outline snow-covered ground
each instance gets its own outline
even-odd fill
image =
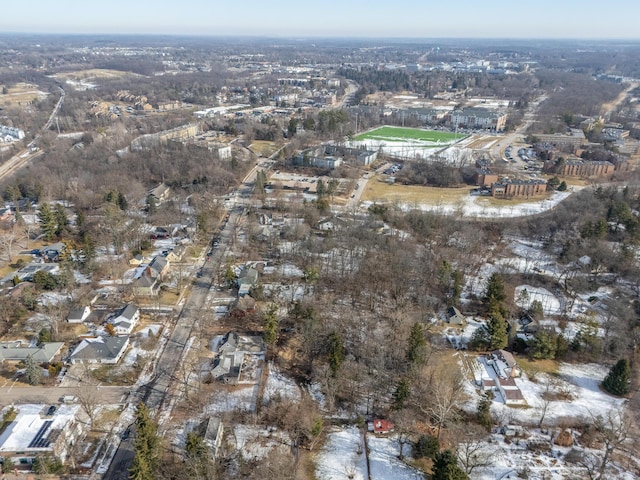
[[[491,206],[485,197],[471,195],[464,197],[457,203],[432,205],[411,203],[400,204],[400,207],[405,210],[411,210],[418,208],[424,211],[430,211],[445,215],[452,215],[457,214],[465,217],[486,218],[506,218],[527,216],[539,214],[551,209],[569,196],[573,192],[556,192],[552,193],[551,197],[547,199],[535,201],[519,203],[515,203],[507,206]],[[374,202],[363,202],[364,208],[369,208]]]
[[[226,390],[222,388],[212,396],[211,403],[205,407],[205,413],[209,414],[236,411],[252,412],[255,411],[256,402],[258,394],[258,384],[253,385],[243,385],[240,387],[236,387],[232,390]]]
[[[280,449],[284,453],[289,451],[290,440],[285,433],[274,429],[265,429],[261,427],[244,425],[236,425],[233,429],[232,438],[235,442],[234,448],[241,453],[244,459],[249,460],[261,459],[267,456],[272,449]]]
[[[605,416],[611,411],[619,408],[623,401],[601,391],[599,385],[606,375],[608,371],[606,367],[595,364],[568,364],[564,363],[560,365],[559,376],[552,376],[542,373],[536,375],[536,382],[532,381],[526,374],[516,379],[516,383],[526,400],[529,408],[515,408],[509,407],[495,400],[491,408],[494,415],[505,423],[515,422],[525,425],[537,425],[541,417],[545,406],[544,395],[550,395],[554,400],[549,401],[544,417],[544,425],[556,425],[567,419],[575,420],[581,418],[588,420],[598,416]]]
[[[269,373],[263,394],[263,403],[266,404],[271,400],[276,398],[287,399],[291,399],[295,400],[300,399],[301,395],[300,389],[294,381],[284,375],[276,366],[269,362],[268,369]]]
[[[366,140],[347,142],[347,147],[363,148],[371,150],[381,150],[386,153],[395,157],[410,159],[425,159],[437,155],[439,159],[445,159],[452,164],[459,165],[472,164],[472,151],[468,149],[464,149],[450,146],[456,143],[456,140],[431,142],[423,140],[411,139],[399,139],[395,140],[387,139],[382,140],[372,139]]]
[[[531,306],[534,301],[539,301],[541,304],[545,315],[556,315],[562,313],[560,300],[552,293],[546,289],[525,284],[515,287],[514,298],[517,305],[522,308],[527,309]]]
[[[328,434],[326,443],[318,456],[316,473],[319,480],[342,480],[348,478],[356,480],[364,480],[368,479],[363,433],[356,427],[352,426],[341,429],[337,428]],[[379,438],[369,434],[368,439],[370,467],[370,479],[375,480],[413,480],[425,478],[421,472],[412,468],[398,459],[399,451],[398,443],[392,438]]]

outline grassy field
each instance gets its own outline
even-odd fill
[[[425,205],[456,205],[469,198],[471,186],[452,188],[443,188],[412,185],[390,184],[386,183],[383,176],[377,176],[368,181],[365,191],[360,201],[391,202],[419,203]],[[502,199],[490,197],[475,197],[475,203],[489,207],[509,207],[524,203],[538,202],[551,197],[551,191],[542,195],[528,198],[524,197],[511,199]]]
[[[256,153],[268,158],[270,156],[280,147],[274,142],[266,141],[255,141],[250,145],[250,149]]]
[[[445,143],[466,137],[466,135],[447,132],[418,129],[387,126],[384,126],[356,136],[354,140],[385,140],[389,141],[400,140],[417,140],[437,143],[435,142]]]
[[[7,106],[29,104],[35,100],[47,95],[43,92],[39,91],[37,85],[35,85],[24,83],[19,83],[11,87],[7,87],[7,94],[0,94],[0,105]],[[1,85],[0,87],[0,91],[2,91]]]
[[[367,183],[366,189],[361,198],[362,201],[399,201],[412,203],[416,202],[435,205],[443,203],[456,203],[469,195],[470,188],[466,186],[458,188],[440,188],[411,185],[389,184],[384,181],[383,177],[377,176]]]

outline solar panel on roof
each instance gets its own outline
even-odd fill
[[[28,446],[28,448],[45,448],[49,446],[49,442],[47,439],[43,438],[45,434],[53,422],[54,421],[48,420],[40,427],[38,432]]]

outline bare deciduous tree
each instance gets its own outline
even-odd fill
[[[438,428],[438,439],[444,426],[456,417],[458,409],[465,397],[464,386],[464,377],[457,365],[439,365],[425,369],[417,383],[413,398],[413,404],[423,413],[428,415]]]

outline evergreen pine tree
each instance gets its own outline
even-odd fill
[[[422,323],[417,322],[412,326],[408,342],[408,347],[406,356],[408,361],[411,365],[419,365],[423,363],[425,359],[425,348],[426,342],[424,336],[424,329]]]
[[[409,382],[406,378],[402,378],[398,384],[393,394],[393,401],[392,408],[395,410],[401,410],[404,406],[405,401],[409,398],[410,392],[410,386]]]
[[[127,211],[128,209],[128,202],[124,194],[120,192],[118,192],[117,200],[117,204],[119,208],[123,211]]]
[[[145,457],[137,452],[136,453],[133,460],[132,466],[129,471],[129,480],[152,480],[154,477],[149,467],[149,465]]]
[[[191,432],[187,435],[185,447],[185,453],[187,465],[187,470],[189,474],[189,478],[210,478],[209,473],[209,468],[210,464],[207,446],[205,444],[203,438],[194,432]]]
[[[56,226],[55,232],[57,236],[60,236],[63,231],[65,230],[69,223],[68,217],[66,212],[64,208],[61,204],[56,204],[55,209],[53,213],[54,215],[54,219]]]
[[[489,392],[485,392],[480,401],[477,408],[476,417],[479,424],[490,430],[493,423],[493,420],[491,416],[490,409],[492,401],[492,394]]]
[[[39,207],[38,217],[39,221],[45,240],[50,241],[55,238],[57,227],[57,223],[55,218],[54,213],[48,203],[44,203]]]
[[[434,465],[433,470],[432,480],[469,480],[469,476],[458,466],[456,457],[452,451],[448,450],[445,450],[437,455]]]
[[[496,308],[489,312],[489,319],[487,323],[487,329],[489,333],[490,340],[489,349],[492,350],[501,349],[507,346],[508,342],[507,324],[503,317],[497,308]]]
[[[628,394],[630,389],[630,384],[629,380],[630,376],[630,369],[628,361],[625,359],[620,359],[611,369],[602,383],[602,387],[608,392],[612,394],[620,396]]]
[[[134,460],[130,472],[130,478],[137,480],[153,480],[158,466],[159,446],[159,438],[157,432],[157,424],[151,417],[148,409],[144,403],[139,403],[137,408],[135,424],[136,428],[135,453]]]
[[[276,343],[278,336],[279,322],[277,316],[277,306],[273,303],[268,309],[265,314],[264,337],[265,341],[268,345],[272,345]]]
[[[343,362],[345,357],[344,348],[342,340],[340,336],[337,332],[332,332],[328,338],[328,360],[333,376],[335,376]]]

